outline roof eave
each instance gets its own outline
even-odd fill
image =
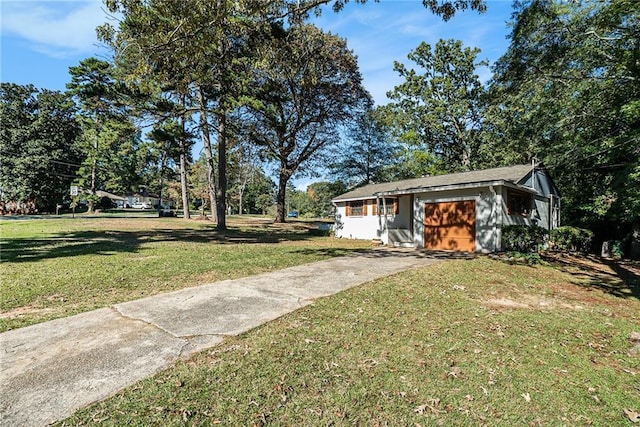
[[[386,191],[375,192],[369,195],[364,196],[340,198],[333,199],[332,202],[335,203],[349,201],[365,200],[378,197],[393,196],[408,194],[412,194],[428,192],[435,192],[455,190],[475,188],[494,186],[506,186],[536,194],[540,193],[536,190],[508,180],[492,180],[490,181],[483,181],[459,184],[454,184],[435,186],[419,187]]]

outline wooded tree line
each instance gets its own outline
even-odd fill
[[[116,25],[106,24],[98,29],[99,38],[113,49],[114,59],[108,62],[89,58],[71,69],[71,81],[66,95],[2,84],[2,122],[16,125],[2,128],[1,189],[16,192],[25,200],[61,193],[29,185],[55,171],[47,185],[61,185],[74,171],[60,162],[82,165],[75,173],[85,188],[123,190],[127,187],[163,188],[163,182],[188,205],[188,188],[199,182],[200,196],[212,210],[219,227],[224,229],[227,204],[242,204],[248,184],[269,165],[277,178],[277,221],[285,220],[287,189],[292,177],[323,171],[347,188],[374,182],[529,162],[533,156],[544,163],[562,190],[564,223],[625,234],[640,218],[640,82],[640,3],[630,0],[595,2],[536,0],[514,1],[510,47],[492,68],[493,79],[481,83],[477,70],[488,66],[477,49],[453,40],[439,40],[434,46],[423,42],[408,54],[408,63],[398,61],[392,65],[404,81],[388,93],[389,104],[375,107],[362,84],[356,60],[344,41],[305,22],[316,7],[329,4],[339,11],[345,1],[302,0],[298,1],[106,0],[107,8],[122,18]],[[460,9],[484,10],[485,5],[477,0],[443,2],[432,0],[423,2],[430,11],[447,19]],[[58,151],[62,147],[64,155],[50,157],[58,163],[37,162],[45,171],[27,167],[31,158]],[[197,139],[203,145],[203,159],[195,164],[190,154]],[[56,117],[39,116],[57,98]],[[187,170],[197,170],[201,178],[189,178]],[[50,136],[53,121],[61,132]]]
[[[534,157],[549,169],[562,193],[563,223],[593,229],[600,238],[623,238],[635,230],[636,240],[640,234],[640,1],[618,0],[596,2],[576,1],[526,0],[514,1],[509,48],[491,69],[494,77],[483,85],[477,74],[478,68],[486,66],[478,50],[454,40],[441,40],[433,46],[423,43],[407,55],[411,64],[396,62],[394,68],[405,81],[387,94],[391,102],[371,112],[374,119],[367,127],[370,132],[358,131],[349,154],[339,164],[344,179],[357,178],[356,183],[527,163]],[[395,144],[371,143],[390,139]],[[379,164],[380,158],[394,160]]]

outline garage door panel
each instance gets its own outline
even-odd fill
[[[475,201],[460,201],[458,202],[452,202],[430,203],[425,204],[424,230],[425,234],[425,248],[429,249],[444,250],[471,251],[475,250]]]

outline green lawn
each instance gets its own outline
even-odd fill
[[[590,271],[581,276],[546,266],[531,267],[509,264],[483,257],[473,260],[454,260],[386,278],[319,300],[315,304],[225,342],[75,414],[59,425],[111,425],[158,426],[199,425],[410,426],[448,425],[534,426],[631,425],[627,412],[640,411],[640,354],[634,353],[631,332],[640,332],[640,302],[635,296],[622,297],[592,286]]]
[[[314,223],[296,222],[280,226],[265,220],[253,218],[230,218],[230,231],[220,234],[211,222],[172,218],[142,217],[105,217],[96,217],[0,221],[2,285],[0,289],[0,332],[166,291],[232,278],[251,275],[337,256],[371,247],[365,242],[312,236],[308,230],[318,229]]]
[[[470,260],[453,260],[386,278],[319,300],[307,307],[205,351],[80,412],[58,425],[300,425],[311,426],[342,425],[489,425],[493,426],[632,425],[631,419],[640,409],[640,349],[630,338],[640,330],[640,268],[638,263],[603,263],[598,260],[562,257],[545,266],[512,265],[486,256]],[[220,234],[209,221],[185,221],[178,218],[94,218],[0,221],[2,282],[0,290],[0,330],[7,330],[164,291],[297,265],[370,248],[370,243],[313,236],[314,224],[301,222],[278,226],[256,218],[230,218],[230,231]]]

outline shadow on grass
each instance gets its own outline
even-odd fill
[[[142,231],[87,231],[63,233],[59,233],[45,239],[21,238],[3,240],[0,262],[34,262],[45,259],[71,257],[83,255],[106,255],[116,253],[135,253],[139,251],[142,244],[160,242],[216,243],[217,244],[252,244],[277,243],[285,241],[300,241],[314,238],[309,233],[262,229],[241,230],[232,228],[226,231],[220,232],[214,229],[185,230],[165,229]]]
[[[597,289],[619,298],[635,298],[640,300],[640,267],[640,263],[631,261],[619,260],[609,260],[591,256],[579,258],[573,257],[565,258],[558,256],[555,256],[544,259],[563,272],[570,274],[575,278],[573,282],[578,285]]]
[[[369,249],[358,248],[354,249],[338,248],[309,248],[301,249],[294,252],[306,255],[316,254],[331,257],[335,257],[349,255],[357,255],[369,258],[409,257],[419,258],[448,260],[455,259],[464,259],[468,260],[477,258],[479,254],[466,252],[442,251],[422,250],[403,248],[376,247]]]

